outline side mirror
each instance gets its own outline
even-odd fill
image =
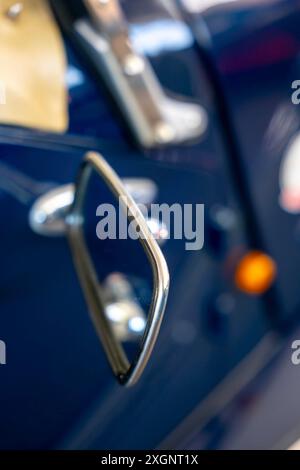
[[[73,203],[66,217],[67,227],[67,235],[69,239],[75,264],[91,317],[113,371],[119,382],[127,386],[132,385],[139,379],[148,361],[157,338],[167,301],[169,284],[169,274],[165,259],[142,213],[118,176],[101,155],[91,152],[86,155],[77,182]]]

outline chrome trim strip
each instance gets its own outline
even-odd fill
[[[99,153],[89,152],[85,157],[79,176],[74,202],[69,214],[66,219],[67,225],[67,231],[75,263],[92,319],[102,343],[113,371],[120,383],[130,386],[136,383],[140,377],[148,362],[159,332],[167,301],[169,286],[169,274],[166,261],[156,241],[150,231],[146,221],[135,202],[127,191],[123,183],[107,162]],[[152,266],[154,286],[153,295],[145,331],[143,338],[139,355],[135,363],[129,365],[125,354],[120,345],[116,340],[112,332],[109,322],[104,313],[104,309],[99,292],[99,286],[94,268],[84,241],[82,229],[83,220],[82,213],[85,192],[92,169],[96,170],[112,191],[117,199],[123,197],[127,211],[131,214],[139,228],[141,235],[139,241],[142,245]]]

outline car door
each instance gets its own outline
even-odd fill
[[[159,82],[168,95],[179,102],[191,102],[203,110],[208,121],[200,136],[146,148],[137,139],[102,78],[100,72],[89,65],[73,37],[64,37],[68,60],[67,79],[70,123],[67,133],[59,135],[1,125],[0,144],[1,275],[1,301],[0,334],[6,345],[6,363],[0,371],[2,405],[1,414],[1,448],[137,449],[157,447],[193,409],[221,385],[230,372],[258,345],[273,325],[269,314],[273,304],[273,295],[251,296],[241,291],[235,284],[235,269],[242,257],[251,250],[261,248],[249,228],[253,222],[244,193],[240,190],[230,148],[220,113],[217,94],[198,49],[192,30],[177,11],[152,0],[146,8],[139,8],[139,2],[123,2],[132,36],[151,65]],[[161,248],[170,271],[170,293],[163,323],[155,349],[141,379],[133,388],[123,388],[114,378],[88,315],[87,308],[74,268],[66,236],[52,237],[35,233],[29,222],[29,213],[35,202],[54,188],[73,183],[85,153],[91,150],[100,152],[122,179],[149,180],[156,189],[155,203],[205,204],[205,241],[202,250],[187,251],[183,240],[169,239]],[[199,423],[199,427],[213,415],[214,409],[207,408],[207,414]],[[258,352],[259,364],[265,361],[264,348]],[[265,343],[268,354],[273,347]]]

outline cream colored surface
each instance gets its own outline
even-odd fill
[[[17,18],[13,19],[8,17],[7,12],[11,6],[18,2],[11,0],[0,0],[0,84],[1,90],[0,123],[18,125],[56,132],[63,132],[67,129],[68,121],[67,93],[65,86],[65,79],[66,61],[63,43],[60,33],[48,4],[48,0],[22,0],[23,10]]]
[[[300,440],[297,441],[292,445],[287,449],[289,450],[295,450],[299,451],[300,449]]]

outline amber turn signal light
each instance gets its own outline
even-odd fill
[[[263,252],[257,251],[253,251],[248,253],[240,260],[235,273],[235,284],[240,290],[248,294],[257,295],[262,294],[269,289],[275,280],[277,269],[276,264],[272,258]]]

